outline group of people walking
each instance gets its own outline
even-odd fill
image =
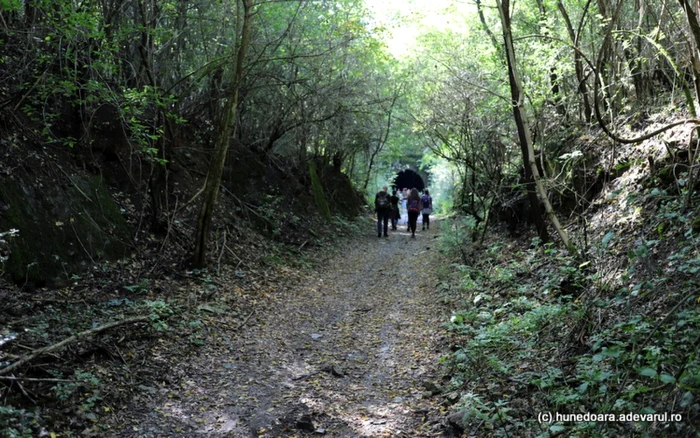
[[[383,237],[388,237],[388,225],[390,220],[392,230],[397,230],[397,226],[402,218],[402,208],[406,214],[408,227],[407,232],[412,232],[412,237],[415,238],[418,217],[422,214],[422,220],[423,230],[429,229],[430,221],[429,217],[432,212],[432,200],[428,189],[424,189],[422,197],[416,187],[409,191],[406,187],[402,190],[396,189],[391,195],[388,190],[388,187],[384,186],[375,196],[375,210],[377,214],[377,234],[379,238]]]

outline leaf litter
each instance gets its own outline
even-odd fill
[[[248,310],[236,311],[222,300],[200,304],[199,311],[208,329],[198,354],[188,358],[159,357],[168,362],[158,387],[134,398],[105,424],[110,430],[109,436],[193,436],[276,437],[315,436],[344,437],[422,437],[442,435],[441,408],[434,387],[442,352],[440,323],[445,320],[449,310],[437,299],[435,288],[440,253],[428,250],[439,226],[412,239],[408,233],[395,232],[387,239],[358,237],[329,253],[318,255],[325,260],[317,269],[295,269],[282,265],[258,273],[257,281],[230,285],[232,296],[245,295]]]

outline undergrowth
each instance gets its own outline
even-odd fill
[[[183,362],[206,346],[216,345],[249,320],[262,296],[275,293],[300,278],[298,271],[313,268],[340,239],[347,239],[372,228],[371,224],[336,216],[322,228],[309,231],[310,239],[298,245],[272,241],[245,229],[237,233],[232,228],[228,237],[240,235],[237,241],[226,243],[225,237],[217,236],[214,261],[210,269],[196,270],[179,269],[174,257],[157,256],[144,248],[141,256],[119,262],[96,265],[82,275],[73,275],[70,287],[54,290],[41,290],[41,294],[25,293],[0,281],[0,370],[28,352],[57,343],[75,334],[106,323],[140,315],[150,315],[149,323],[115,329],[69,344],[37,362],[30,362],[4,381],[0,375],[0,437],[65,436],[104,436],[107,418],[118,414],[116,407],[124,405],[132,398],[158,391],[173,371],[173,362]]]
[[[700,296],[697,273],[700,266],[699,237],[691,228],[693,213],[684,213],[677,198],[647,203],[658,195],[653,190],[636,201],[635,208],[647,208],[648,215],[637,225],[636,238],[629,239],[625,230],[613,228],[601,231],[601,238],[590,247],[587,261],[576,260],[551,244],[539,245],[536,240],[529,245],[492,236],[483,247],[475,248],[464,237],[470,234],[469,220],[442,227],[441,248],[454,258],[451,282],[460,297],[461,307],[445,325],[453,340],[453,352],[443,358],[450,380],[448,391],[459,393],[454,409],[462,415],[462,428],[475,435],[604,437],[627,436],[696,436],[700,419],[700,344]],[[563,414],[614,414],[606,418],[563,416]],[[663,414],[667,417],[641,417],[633,418],[622,414]]]

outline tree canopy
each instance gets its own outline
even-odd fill
[[[697,205],[700,140],[700,11],[699,2],[660,0],[0,0],[0,179],[0,220],[22,222],[37,205],[69,221],[42,218],[55,232],[52,247],[65,245],[68,225],[79,239],[66,245],[79,246],[93,262],[106,253],[124,256],[147,231],[146,246],[174,246],[187,255],[167,267],[186,266],[198,275],[219,264],[225,253],[244,261],[226,243],[244,236],[215,221],[225,212],[248,221],[281,241],[284,233],[305,235],[292,243],[296,254],[318,235],[300,224],[311,217],[331,226],[351,226],[333,213],[344,209],[352,217],[381,187],[395,184],[397,175],[418,173],[432,193],[436,213],[449,217],[441,243],[460,258],[449,266],[458,272],[459,305],[482,306],[456,313],[448,326],[464,343],[450,356],[455,388],[462,389],[482,378],[482,370],[501,385],[482,385],[502,398],[488,400],[471,392],[460,395],[472,419],[505,424],[503,436],[535,426],[534,418],[511,425],[507,391],[535,387],[549,393],[537,405],[574,411],[585,405],[604,411],[614,408],[651,412],[672,407],[698,418],[697,295],[699,209]],[[482,245],[496,221],[518,239],[526,222],[536,230],[529,243]],[[17,250],[13,259],[0,252],[0,269],[8,259],[22,266],[14,281],[29,284],[37,259]],[[567,363],[553,362],[554,338],[567,331]],[[92,205],[73,218],[68,192]],[[47,254],[41,262],[65,270],[66,281],[73,281],[58,254]],[[47,166],[44,157],[60,156],[73,167],[73,175],[60,166]],[[118,208],[103,185],[103,177],[116,187],[124,208]],[[47,207],[30,196],[45,190],[60,205]],[[0,251],[17,234],[14,229],[0,229]],[[64,175],[61,184],[45,184],[41,177],[49,171]],[[0,375],[35,359],[48,349],[26,355]],[[598,436],[601,425],[578,428],[586,436]],[[75,341],[103,331],[95,327],[76,334]],[[556,425],[541,431],[558,436],[565,430]],[[38,232],[32,238],[33,250],[45,244]],[[137,317],[133,323],[161,323],[156,319]],[[140,210],[130,224],[121,214]],[[538,362],[538,375],[528,369],[532,357]],[[167,271],[159,261],[148,273]],[[523,367],[514,369],[514,350]],[[167,314],[157,301],[149,306]]]

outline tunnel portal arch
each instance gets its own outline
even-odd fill
[[[411,169],[405,169],[400,171],[399,171],[393,181],[393,187],[396,189],[401,189],[406,188],[410,189],[415,188],[420,192],[425,188],[425,184],[422,177],[418,173]]]

